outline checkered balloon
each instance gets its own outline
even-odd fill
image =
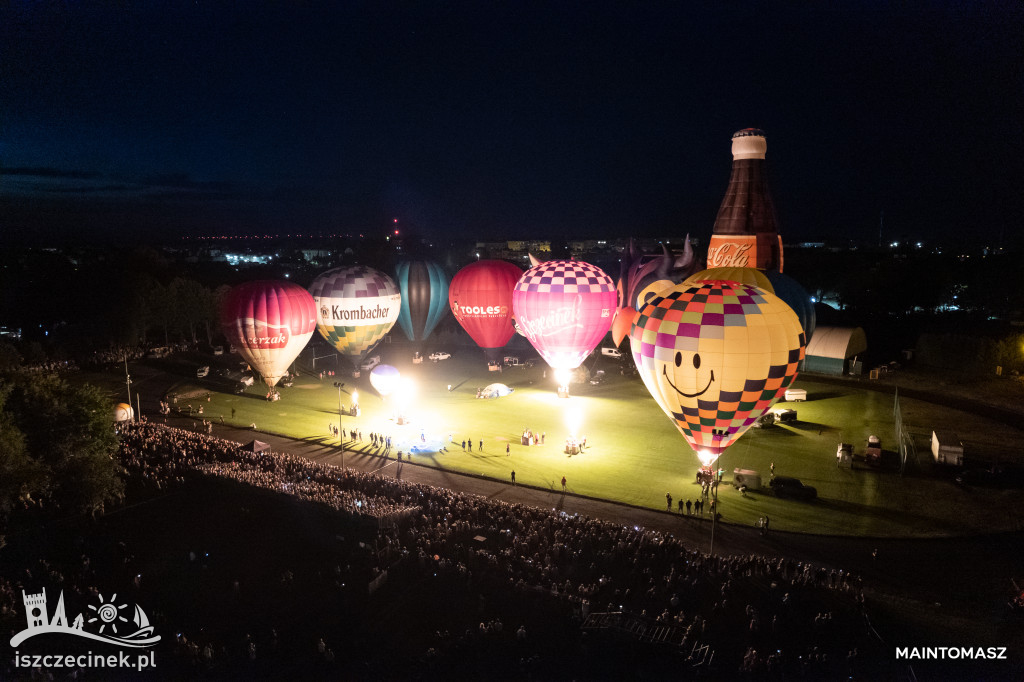
[[[796,378],[798,366],[805,355],[806,338],[795,312],[778,297],[759,287],[724,280],[685,282],[665,291],[639,311],[630,332],[632,355],[648,390],[695,450],[718,456],[778,400]]]
[[[318,276],[309,289],[315,301],[318,313],[317,329],[325,339],[344,355],[358,356],[369,350],[392,328],[400,313],[401,297],[398,287],[389,276],[371,267],[358,265],[333,269]]]
[[[554,260],[538,264],[525,272],[514,287],[512,298],[513,310],[518,327],[549,365],[556,369],[576,369],[609,331],[616,305],[616,291],[614,282],[602,269],[588,263],[572,260]]]

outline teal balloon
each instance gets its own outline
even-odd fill
[[[399,263],[396,268],[396,280],[402,295],[402,299],[398,322],[404,332],[410,341],[421,341],[427,338],[448,311],[448,278],[441,266],[431,261],[412,261]]]
[[[767,277],[774,289],[774,293],[792,308],[796,314],[805,332],[805,340],[809,341],[813,334],[816,326],[816,315],[813,303],[810,296],[797,281],[786,275],[776,272],[766,272]]]

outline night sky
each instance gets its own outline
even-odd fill
[[[531,238],[693,235],[706,239],[729,178],[731,133],[747,126],[766,131],[770,178],[785,240],[877,240],[883,210],[885,239],[1014,241],[1024,221],[1024,6],[1015,1],[891,3],[651,2],[232,2],[14,2],[0,12],[0,239],[119,236],[161,240],[185,235],[339,233],[381,234],[391,221],[431,237]]]

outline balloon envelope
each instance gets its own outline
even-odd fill
[[[510,262],[498,260],[482,260],[470,264],[460,270],[453,279],[449,288],[448,297],[453,314],[459,323],[479,346],[486,349],[500,348],[506,344],[515,332],[512,322],[513,307],[512,303],[513,291],[523,271]]]
[[[630,334],[632,353],[648,390],[695,450],[718,456],[778,400],[796,377],[798,365],[805,355],[805,336],[795,313],[778,297],[758,287],[727,281],[704,281],[693,285],[679,284],[640,310]]]
[[[390,395],[398,387],[401,377],[399,370],[391,365],[379,365],[374,368],[370,374],[370,383],[381,396],[386,397]]]
[[[421,341],[427,338],[447,311],[448,288],[448,279],[440,265],[431,261],[400,262],[396,268],[396,278],[401,294],[401,303],[398,323],[410,341]]]
[[[118,403],[114,409],[114,422],[133,421],[133,408],[126,403]]]
[[[692,285],[705,280],[726,280],[756,286],[771,293],[775,293],[769,277],[763,272],[755,268],[741,267],[719,267],[703,270],[695,273],[685,279],[684,283]]]
[[[617,347],[628,334],[635,313],[653,298],[682,281],[699,267],[687,235],[682,254],[672,255],[663,244],[661,254],[642,254],[631,237],[626,252],[620,263],[620,275],[616,284],[618,299],[618,305],[612,328],[612,337]]]
[[[551,367],[557,369],[573,369],[579,366],[609,330],[616,307],[616,291],[614,281],[598,267],[585,262],[570,260],[552,260],[532,267],[522,275],[513,292],[513,307],[516,320],[523,334]]]
[[[775,294],[789,305],[797,315],[804,330],[806,339],[809,342],[813,335],[816,325],[816,315],[813,303],[810,296],[797,281],[787,275],[773,271],[768,273],[767,277],[772,284]]]
[[[330,270],[318,276],[309,289],[320,315],[316,327],[323,337],[337,349],[341,354],[358,357],[370,349],[392,328],[400,313],[401,297],[397,285],[389,276],[373,268],[358,265]]]
[[[316,309],[312,296],[300,286],[286,281],[254,281],[237,286],[230,290],[224,298],[221,309],[222,328],[228,341],[239,349],[239,354],[261,375],[269,387],[274,386],[308,342],[316,326]]]

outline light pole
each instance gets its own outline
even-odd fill
[[[132,407],[131,402],[131,398],[130,387],[131,381],[130,376],[128,371],[127,358],[127,354],[125,354],[124,359],[126,378],[126,386],[128,398],[127,403],[129,407],[129,421],[134,421],[133,415],[131,413]]]
[[[341,396],[342,390],[345,384],[342,382],[334,382],[334,386],[338,389],[338,404],[339,426],[338,424],[339,432],[339,444],[341,448],[342,463],[343,469],[347,469],[345,462],[345,452],[343,430],[341,426],[342,418],[342,409]]]

